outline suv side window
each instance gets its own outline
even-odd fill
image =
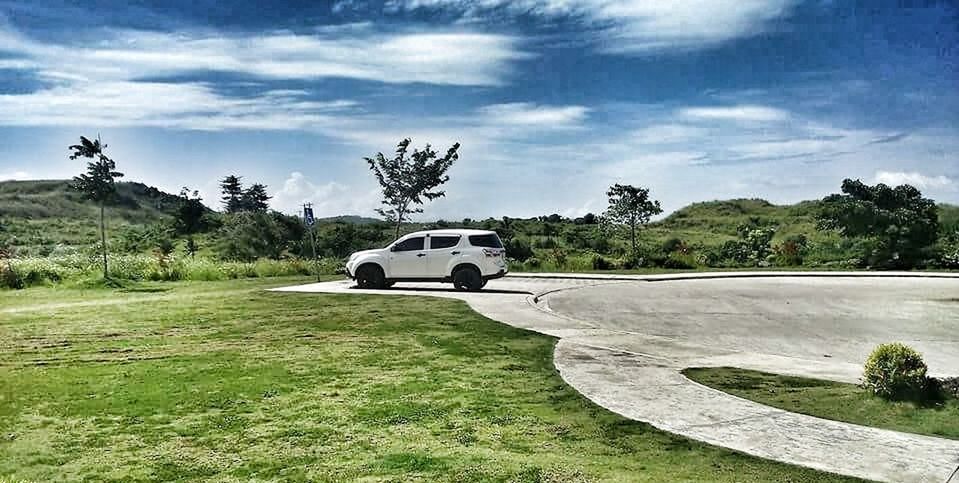
[[[455,247],[459,244],[460,236],[430,236],[430,249],[442,249]]]
[[[499,248],[504,248],[499,238],[496,234],[488,234],[486,235],[472,235],[468,237],[471,245],[478,247]]]
[[[424,237],[413,237],[415,238],[410,238],[403,241],[394,245],[393,251],[418,251],[424,249]]]

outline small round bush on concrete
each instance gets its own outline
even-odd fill
[[[927,367],[919,353],[913,349],[901,343],[880,344],[872,353],[866,361],[864,373],[864,386],[875,394],[888,399],[908,399],[923,396],[927,381]]]

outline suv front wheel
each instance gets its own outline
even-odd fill
[[[470,291],[477,291],[485,286],[485,282],[478,270],[472,267],[465,267],[457,270],[452,277],[454,285],[457,290]]]
[[[381,289],[387,287],[387,282],[382,269],[374,264],[368,264],[358,267],[355,278],[358,287],[364,289]]]

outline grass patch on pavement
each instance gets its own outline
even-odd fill
[[[940,401],[921,404],[901,401],[888,401],[872,394],[858,385],[792,376],[786,376],[735,368],[722,367],[718,368],[694,368],[685,370],[684,374],[691,379],[705,385],[740,397],[793,412],[862,425],[899,431],[955,439],[959,439],[959,399],[945,397]]]
[[[624,419],[587,401],[563,382],[552,366],[553,339],[489,321],[458,301],[422,297],[269,293],[265,287],[309,281],[309,278],[168,283],[120,289],[33,288],[15,292],[0,292],[0,480],[72,481],[267,480],[298,481],[688,481],[848,481],[837,476],[750,457],[658,431],[648,425]]]

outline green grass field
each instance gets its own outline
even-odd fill
[[[702,384],[760,403],[794,412],[857,424],[900,431],[955,439],[959,439],[959,400],[950,397],[936,403],[920,404],[909,402],[891,402],[875,396],[857,385],[798,377],[784,376],[734,368],[695,368],[684,371],[689,378]]]
[[[845,481],[841,477],[753,458],[664,433],[647,425],[623,419],[590,403],[564,384],[551,364],[554,339],[491,322],[457,301],[423,298],[268,293],[266,287],[309,281],[303,277],[282,279],[145,284],[123,290],[44,288],[0,292],[0,479],[48,481],[294,480],[443,481]]]

